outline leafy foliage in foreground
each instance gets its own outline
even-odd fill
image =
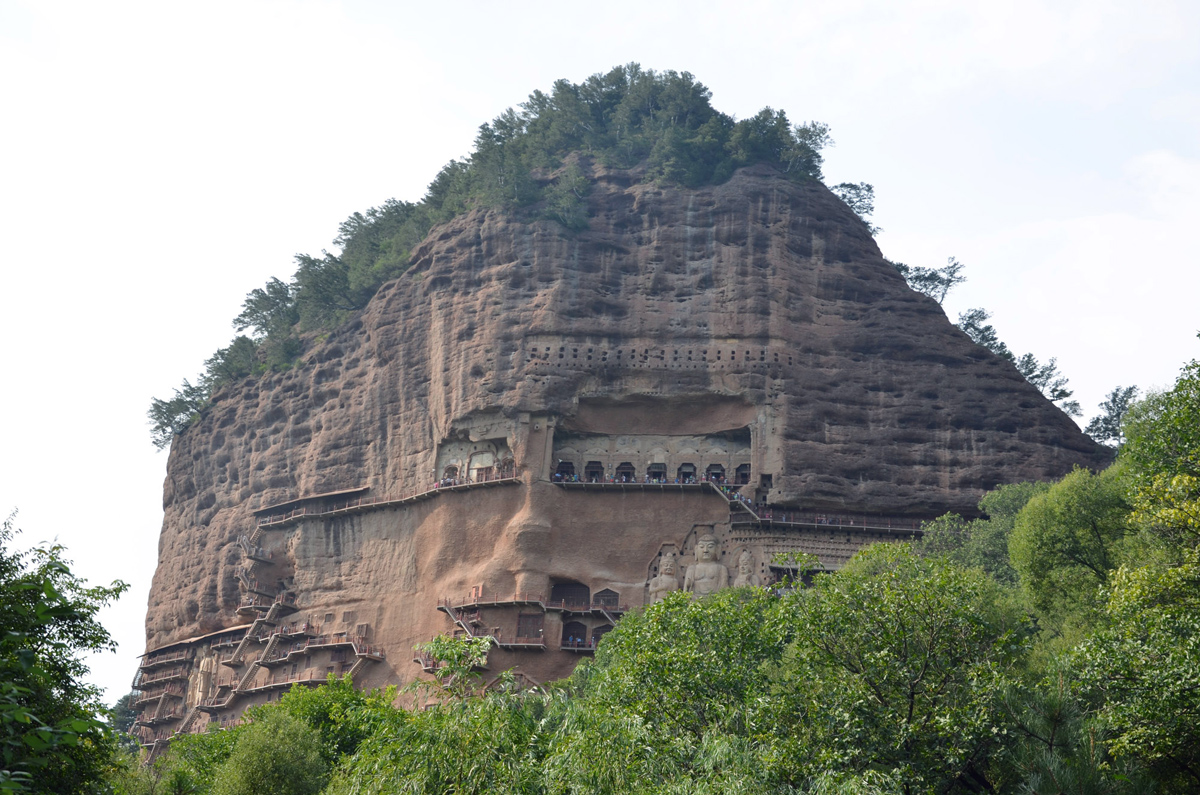
[[[880,545],[865,549],[838,573],[817,575],[808,588],[732,589],[695,601],[680,593],[625,617],[570,679],[544,689],[520,690],[510,675],[482,692],[475,674],[487,649],[482,643],[446,637],[423,649],[447,663],[419,710],[407,712],[390,707],[391,695],[359,695],[344,681],[316,691],[295,690],[274,706],[253,711],[254,722],[289,729],[272,742],[279,747],[309,748],[286,787],[328,778],[326,793],[820,793],[1186,793],[1200,788],[1200,536],[1194,478],[1200,475],[1200,365],[1191,364],[1172,389],[1133,407],[1120,431],[1128,438],[1116,465],[1099,474],[1078,469],[1055,484],[1010,484],[983,497],[983,518],[941,517],[915,545]],[[196,793],[238,791],[231,783],[264,773],[263,755],[242,752],[253,725],[179,742],[159,764],[161,786]]]
[[[118,597],[128,586],[117,581],[111,587],[89,587],[70,571],[60,546],[49,546],[23,553],[10,551],[14,533],[11,515],[0,527],[0,792],[63,793],[91,791],[99,782],[116,739],[98,714],[104,711],[96,688],[82,682],[88,670],[79,657],[84,652],[115,649],[115,643],[95,618],[99,609]]]

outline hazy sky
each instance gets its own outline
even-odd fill
[[[1010,348],[1056,358],[1089,416],[1112,386],[1169,386],[1184,361],[1200,356],[1200,282],[1194,249],[1200,205],[1200,4],[1193,2],[755,2],[455,3],[285,2],[0,2],[0,324],[0,514],[17,507],[22,546],[57,538],[89,581],[126,580],[132,589],[101,618],[121,643],[120,653],[93,660],[94,676],[112,701],[127,691],[144,643],[143,618],[156,557],[166,456],[152,448],[144,414],[152,396],[165,397],[234,334],[230,323],[247,291],[293,271],[293,254],[330,248],[340,220],[392,197],[416,201],[442,164],[469,151],[477,126],[561,77],[576,81],[624,62],[691,72],[712,90],[715,107],[742,118],[767,105],[831,125],[837,146],[827,152],[826,182],[873,182],[884,256],[915,265],[941,266],[950,255],[965,263],[970,281],[947,301],[948,314],[982,305]]]

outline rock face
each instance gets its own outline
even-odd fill
[[[952,510],[972,514],[982,493],[1000,483],[1059,477],[1076,465],[1101,466],[1107,455],[1006,362],[974,344],[883,260],[865,225],[821,184],[789,182],[768,168],[755,166],[720,185],[690,191],[636,183],[634,173],[593,170],[589,229],[574,234],[549,221],[524,223],[498,212],[476,211],[435,229],[417,251],[410,272],[383,287],[360,317],[308,351],[303,367],[226,387],[199,421],[172,444],[164,493],[164,525],[147,618],[148,661],[142,681],[186,649],[188,686],[179,706],[166,695],[149,704],[168,718],[145,721],[146,731],[198,727],[197,703],[216,721],[270,695],[279,678],[351,667],[369,685],[418,676],[411,647],[443,631],[500,634],[489,670],[517,667],[534,680],[563,675],[624,607],[642,606],[668,552],[682,588],[689,567],[725,565],[730,578],[772,578],[771,553],[803,548],[835,568],[862,543],[909,532],[910,523]],[[714,538],[719,562],[695,559],[697,541]],[[475,482],[407,500],[440,480]],[[312,643],[316,624],[328,643]],[[217,664],[239,650],[245,660]]]

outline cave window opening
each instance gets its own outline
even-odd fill
[[[739,485],[745,485],[750,483],[751,473],[751,468],[750,464],[742,464],[737,467],[735,471],[735,483]]]
[[[595,628],[592,633],[592,645],[597,644],[602,638],[606,634],[614,628],[610,625],[606,624]]]
[[[650,464],[647,469],[647,474],[649,482],[664,483],[667,478],[667,469],[665,464]]]
[[[555,473],[554,480],[562,482],[575,481],[575,464],[571,461],[559,460]]]
[[[517,627],[516,634],[518,642],[526,641],[533,642],[542,642],[544,623],[544,614],[537,613],[535,614],[522,614],[518,615]]]
[[[696,483],[696,466],[691,463],[684,463],[679,466],[677,472],[677,478],[680,483]]]
[[[593,604],[611,609],[617,609],[619,606],[619,593],[607,588],[596,593],[593,597]]]
[[[623,462],[616,467],[615,474],[615,478],[617,482],[634,482],[636,479],[636,472],[633,466],[630,462]]]
[[[710,464],[706,470],[706,476],[708,480],[720,483],[724,482],[725,478],[725,470],[722,464]]]
[[[450,465],[444,468],[443,475],[443,479],[454,479],[458,477],[459,471],[458,466],[454,465]]]
[[[604,468],[602,463],[598,461],[590,461],[585,464],[584,475],[585,481],[594,483],[599,482],[603,482],[604,478]]]
[[[561,646],[567,648],[579,648],[587,645],[587,629],[585,625],[579,622],[567,622],[563,627]]]
[[[550,599],[551,603],[560,603],[566,606],[586,607],[590,605],[590,589],[586,585],[576,582],[562,582],[552,585]]]

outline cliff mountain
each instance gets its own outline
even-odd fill
[[[768,579],[770,550],[807,544],[833,568],[868,537],[825,533],[831,515],[840,528],[899,526],[953,511],[972,515],[982,494],[1001,483],[1058,478],[1076,466],[1100,467],[1109,455],[1005,361],[970,341],[930,298],[913,291],[882,256],[865,224],[820,182],[789,180],[766,164],[743,168],[725,183],[686,190],[642,181],[637,171],[605,168],[579,159],[588,181],[586,229],[479,208],[434,228],[412,255],[411,269],[379,290],[361,315],[308,347],[299,366],[222,387],[200,418],[172,443],[164,491],[164,520],[146,624],[149,650],[248,624],[247,595],[285,593],[303,615],[366,627],[391,653],[372,681],[402,681],[418,673],[407,660],[413,645],[458,624],[437,611],[446,594],[536,592],[547,597],[557,588],[610,589],[637,607],[666,553],[685,563],[701,534],[714,535],[727,562],[745,554]],[[591,493],[566,487],[717,483],[709,496]],[[515,485],[402,502],[438,483],[484,485],[491,478]],[[562,664],[536,663],[525,670],[562,674]],[[734,516],[741,502],[756,522]],[[388,506],[364,513],[367,500]]]

